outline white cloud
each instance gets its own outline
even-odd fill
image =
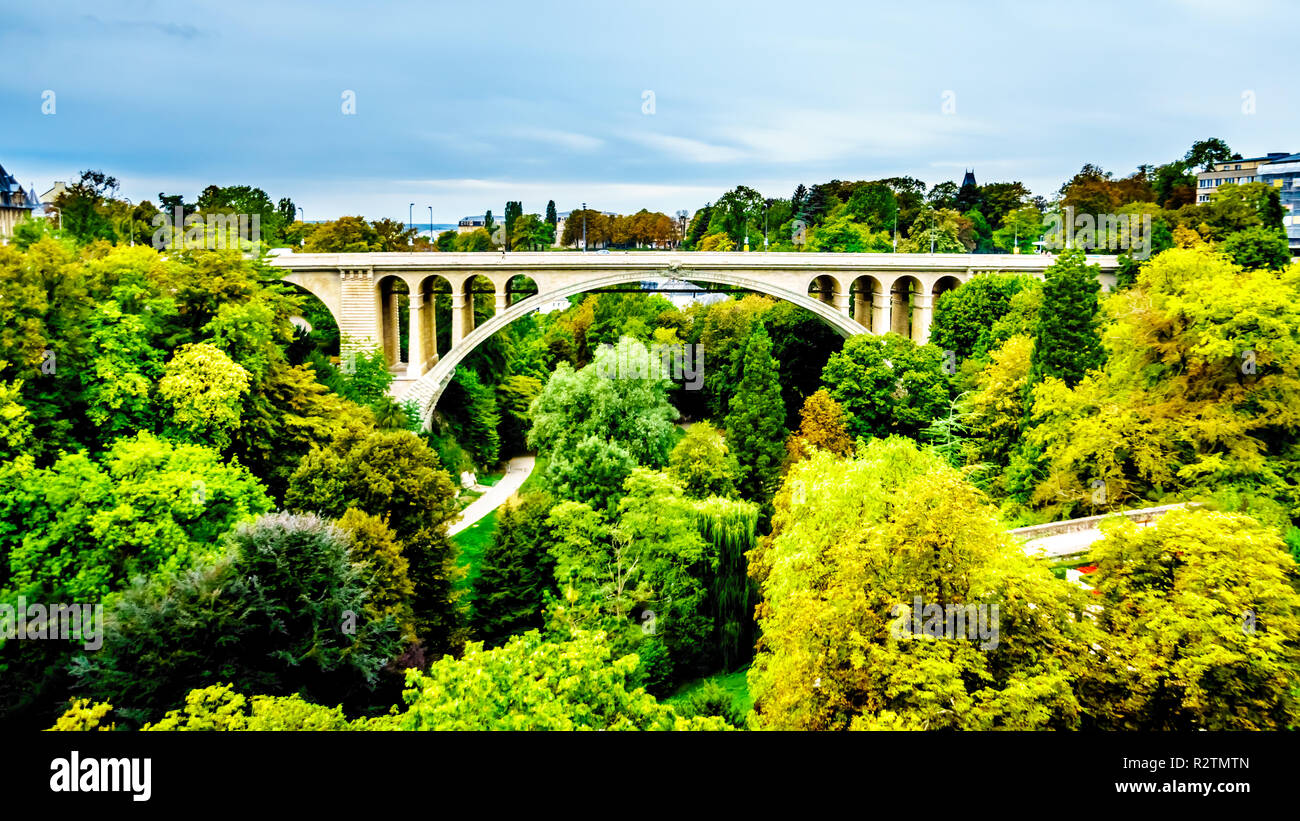
[[[748,158],[747,153],[730,146],[716,145],[692,138],[645,132],[646,133],[629,132],[625,136],[629,139],[657,150],[678,159],[690,162],[708,164],[738,162]]]
[[[539,128],[527,128],[516,131],[515,135],[522,138],[539,141],[562,147],[573,151],[588,152],[597,150],[605,144],[604,140],[581,133]]]

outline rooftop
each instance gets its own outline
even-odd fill
[[[16,178],[6,172],[4,168],[0,165],[0,207],[9,208],[19,208],[29,210],[34,210],[41,207],[41,202],[33,190],[24,190]]]

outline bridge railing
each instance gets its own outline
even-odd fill
[[[1184,502],[1153,507],[1115,512],[1012,529],[1007,532],[1027,545],[1051,537],[1094,530],[1104,521],[1118,517],[1122,517],[1139,525],[1150,525],[1172,510],[1190,507],[1200,507],[1199,503],[1191,502]],[[1051,551],[1053,556],[1072,555],[1086,552],[1091,545],[1090,541],[1072,545],[1067,551]]]

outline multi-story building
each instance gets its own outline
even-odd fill
[[[1269,162],[1259,166],[1256,171],[1259,181],[1279,189],[1280,200],[1284,210],[1283,223],[1292,255],[1300,255],[1300,154],[1278,156]]]
[[[486,214],[475,216],[468,216],[459,220],[456,230],[458,234],[463,234],[471,232],[477,229],[486,227]],[[503,212],[494,214],[494,225],[500,225],[503,221]]]
[[[33,190],[24,190],[16,178],[10,175],[0,165],[0,237],[7,237],[12,235],[15,227],[19,221],[27,218],[43,206]]]
[[[1219,186],[1227,183],[1244,184],[1258,181],[1257,168],[1261,165],[1288,156],[1288,152],[1271,152],[1265,156],[1230,160],[1214,164],[1209,171],[1202,172],[1197,175],[1197,191],[1196,202],[1201,203],[1209,202],[1213,194]]]

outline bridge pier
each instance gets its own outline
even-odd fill
[[[373,268],[345,268],[339,270],[340,284],[340,308],[336,319],[342,337],[351,341],[351,347],[373,347],[381,342],[378,331],[375,289]]]
[[[459,345],[465,334],[465,325],[464,318],[466,299],[461,293],[451,293],[451,348],[455,348]]]
[[[918,344],[924,344],[928,342],[930,325],[932,320],[932,298],[928,293],[918,292],[914,295],[912,310],[912,340]]]
[[[871,332],[878,335],[885,333],[891,326],[891,313],[892,295],[881,292],[877,292],[872,295],[872,320],[869,326]]]
[[[407,379],[417,379],[424,374],[424,324],[421,319],[425,311],[424,302],[426,298],[423,293],[411,294],[409,312],[408,351],[408,358]]]

